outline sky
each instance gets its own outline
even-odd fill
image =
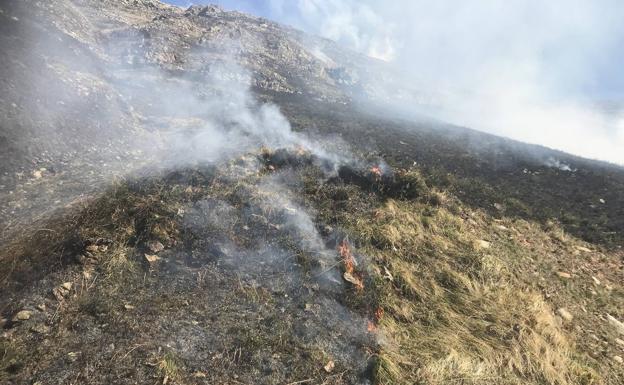
[[[601,108],[606,102],[624,105],[624,11],[624,2],[619,0],[484,0],[477,2],[460,2],[452,0],[391,0],[382,2],[377,0],[217,0],[197,3],[215,3],[229,10],[234,9],[260,16],[334,40],[347,47],[388,62],[405,80],[432,90],[451,90],[458,95],[437,117],[448,121],[520,140],[544,145],[587,157],[624,164],[624,113]],[[191,2],[184,0],[171,0],[175,5],[188,6]]]

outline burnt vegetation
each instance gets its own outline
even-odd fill
[[[34,377],[53,383],[71,375],[89,384],[89,372],[106,381],[157,381],[183,383],[285,383],[302,380],[318,383],[359,383],[366,380],[378,383],[559,383],[563,384],[614,383],[620,369],[594,352],[597,347],[586,334],[598,333],[608,340],[617,336],[608,323],[593,326],[592,316],[618,312],[622,289],[617,284],[619,256],[590,250],[553,223],[546,229],[537,223],[513,218],[496,219],[483,210],[474,211],[448,192],[429,187],[417,168],[395,169],[375,161],[341,166],[328,175],[328,163],[304,150],[265,149],[216,166],[186,169],[116,183],[106,194],[81,205],[60,219],[39,224],[48,231],[37,231],[15,240],[2,254],[3,313],[11,339],[3,343],[2,369],[5,380]],[[559,270],[571,271],[595,258],[602,259],[589,276],[578,269],[574,280],[556,277]],[[573,328],[556,314],[558,308],[576,308]],[[603,282],[588,294],[581,289],[597,274]],[[33,313],[27,322],[15,318],[25,308]],[[578,314],[579,304],[587,311]]]

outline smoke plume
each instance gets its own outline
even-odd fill
[[[396,1],[390,2],[342,0],[317,0],[245,2],[224,1],[219,2],[225,6],[254,12],[334,40],[353,49],[386,61],[393,67],[400,83],[429,95],[426,101],[413,99],[394,100],[394,107],[412,112],[418,103],[420,113],[445,121],[532,143],[540,144],[588,157],[624,164],[621,150],[624,146],[624,114],[622,110],[624,79],[619,68],[623,58],[624,27],[620,21],[624,5],[615,0],[585,1],[498,1],[475,4],[450,1]],[[385,94],[397,94],[393,85]]]

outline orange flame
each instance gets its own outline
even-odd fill
[[[382,307],[378,307],[375,311],[373,316],[374,320],[368,320],[367,325],[367,331],[370,333],[376,332],[378,327],[378,324],[382,318],[384,314],[384,310]]]
[[[354,272],[355,264],[355,260],[351,252],[350,247],[346,239],[339,244],[338,250],[341,257],[345,266],[345,271],[351,274]]]
[[[378,307],[375,312],[374,315],[376,322],[379,322],[382,318],[384,314],[384,310],[382,307]]]
[[[354,284],[358,292],[362,292],[364,289],[364,283],[362,278],[360,274],[356,273],[354,273],[352,274],[356,281]]]
[[[380,179],[382,175],[382,171],[380,167],[381,166],[376,165],[372,167],[371,166],[370,172],[374,175],[376,179]]]
[[[349,274],[352,279],[350,282],[353,283],[358,291],[362,291],[364,289],[364,285],[363,280],[360,274],[355,271],[356,262],[351,251],[348,241],[345,239],[338,245],[338,250],[343,262],[345,269],[345,274]]]

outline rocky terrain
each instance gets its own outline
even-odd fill
[[[624,376],[624,168],[425,119],[401,116],[387,107],[397,98],[431,104],[443,97],[403,86],[382,62],[351,52],[329,41],[259,18],[210,6],[182,9],[151,0],[1,1],[0,7],[0,165],[0,384],[133,384],[138,383],[225,384],[619,384]]]

